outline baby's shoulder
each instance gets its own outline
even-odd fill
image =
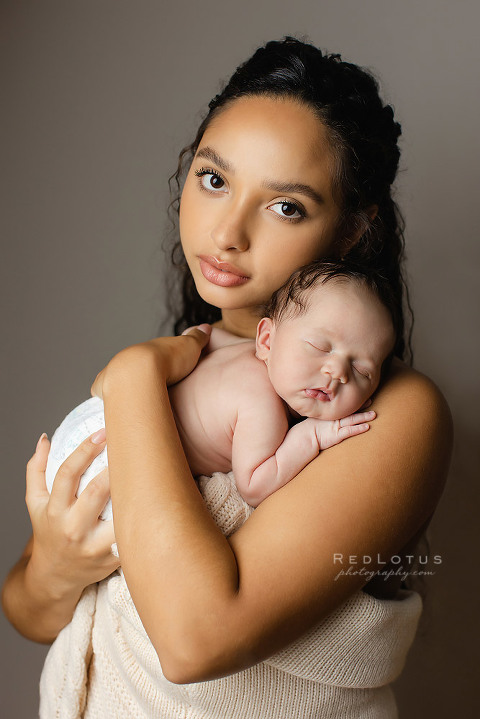
[[[261,372],[261,368],[262,362],[255,357],[255,343],[249,341],[240,343],[223,346],[217,349],[206,356],[203,362],[213,368],[224,373],[238,373],[243,374],[247,372],[257,373]]]
[[[215,362],[211,367],[212,371],[218,370],[218,381],[227,385],[231,392],[246,400],[254,396],[257,402],[260,398],[278,397],[270,381],[265,363],[255,356],[255,342],[232,345],[221,348],[211,355],[216,355]]]

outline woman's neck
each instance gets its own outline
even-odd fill
[[[240,337],[255,338],[257,325],[262,316],[253,308],[244,308],[246,309],[222,310],[222,319],[214,325]]]

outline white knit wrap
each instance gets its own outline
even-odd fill
[[[109,578],[85,590],[70,624],[63,629],[49,651],[41,679],[41,719],[117,718],[122,719],[150,718],[221,719],[339,718],[396,718],[395,702],[387,685],[399,675],[415,633],[421,609],[421,600],[415,592],[401,592],[397,600],[380,600],[360,591],[301,638],[266,661],[239,673],[217,680],[181,686],[173,684],[164,677],[155,651],[145,632],[121,572],[116,572]],[[227,536],[236,530],[253,510],[238,495],[232,473],[200,479],[201,491],[212,514]]]
[[[142,625],[120,570],[98,584],[87,588],[80,599],[71,622],[60,633],[49,651],[40,681],[40,719],[158,719],[392,719],[398,716],[390,684],[399,675],[414,637],[422,606],[419,594],[402,590],[395,600],[380,600],[359,591],[302,637],[264,662],[222,679],[177,686],[164,677],[157,655]],[[210,478],[200,478],[199,487],[211,514],[226,536],[232,534],[254,511],[238,494],[233,475],[216,473]]]

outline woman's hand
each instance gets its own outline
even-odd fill
[[[50,642],[70,620],[84,587],[106,577],[119,567],[119,560],[111,553],[111,546],[115,539],[112,522],[97,519],[110,495],[107,470],[96,476],[77,499],[76,492],[81,475],[105,446],[105,431],[101,430],[83,442],[64,462],[56,475],[51,494],[46,490],[45,471],[50,444],[45,434],[40,438],[35,453],[27,465],[26,501],[33,529],[33,535],[23,555],[6,580],[2,596],[5,613],[12,623],[25,637],[41,642]]]
[[[85,440],[63,463],[58,471],[49,495],[45,481],[45,470],[50,446],[45,434],[40,439],[35,453],[27,465],[27,482],[26,501],[33,529],[32,570],[37,569],[43,574],[47,568],[59,592],[80,592],[88,585],[106,577],[119,566],[119,560],[111,555],[111,546],[115,539],[113,523],[99,520],[99,516],[109,497],[108,473],[106,469],[94,478],[77,499],[76,494],[80,477],[95,458],[105,447],[105,430],[102,429]]]
[[[91,395],[102,398],[104,383],[111,367],[126,364],[132,356],[136,359],[144,357],[146,362],[151,357],[157,365],[160,375],[163,376],[168,386],[175,384],[188,375],[194,369],[198,362],[202,351],[208,343],[212,328],[207,324],[202,324],[198,326],[186,329],[180,337],[162,337],[129,347],[117,354],[101,372],[97,375],[91,388]]]

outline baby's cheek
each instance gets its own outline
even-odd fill
[[[346,398],[346,402],[348,402],[348,411],[344,414],[350,414],[357,411],[370,396],[369,392],[364,388],[356,386],[352,390],[349,394],[348,398]]]

